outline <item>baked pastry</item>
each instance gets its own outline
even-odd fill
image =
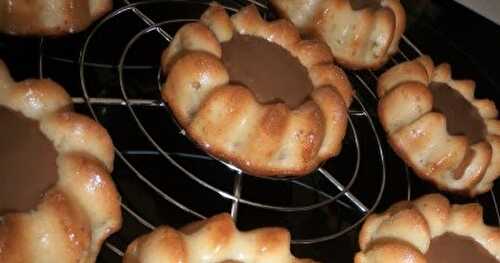
[[[4,63],[0,61],[0,142],[0,262],[18,263],[39,262],[94,262],[104,239],[119,229],[121,225],[120,199],[113,182],[109,174],[113,168],[114,151],[111,140],[105,129],[92,120],[71,111],[71,99],[62,87],[49,80],[27,80],[19,82],[13,81]]]
[[[251,262],[255,263],[266,262],[283,263],[316,262],[309,259],[297,259],[290,253],[290,234],[286,229],[271,227],[258,229],[246,232],[240,232],[236,227],[229,214],[224,213],[212,217],[208,219],[190,224],[178,231],[167,226],[162,226],[156,229],[152,233],[139,237],[129,245],[124,256],[124,263],[182,262]]]
[[[437,194],[431,194],[422,197],[412,202],[404,201],[395,204],[382,214],[373,214],[368,217],[363,226],[359,235],[359,243],[361,250],[355,256],[354,263],[443,263],[447,262],[460,263],[481,262],[496,263],[500,261],[500,228],[485,225],[482,216],[482,208],[479,204],[451,205],[444,196]]]
[[[187,24],[180,29],[162,56],[162,66],[168,76],[161,93],[177,120],[191,138],[210,154],[230,162],[249,174],[267,176],[303,175],[312,171],[323,161],[339,153],[347,124],[347,108],[353,99],[351,84],[343,71],[333,64],[333,58],[326,45],[314,40],[303,41],[292,24],[284,20],[265,22],[253,5],[244,8],[230,18],[220,5],[213,4],[202,16],[200,22]]]
[[[500,174],[500,121],[496,119],[498,114],[494,102],[486,99],[479,100],[474,97],[475,83],[471,80],[452,80],[450,65],[444,63],[434,68],[433,61],[427,56],[423,56],[411,61],[397,65],[380,76],[377,91],[380,101],[378,107],[379,118],[389,138],[389,142],[395,151],[416,173],[420,177],[435,184],[438,188],[471,196],[486,192],[493,186],[493,182]]]
[[[352,69],[371,68],[377,68],[383,65],[391,55],[397,51],[400,39],[406,27],[406,17],[404,9],[399,0],[270,0],[272,4],[281,16],[288,18],[300,29],[303,34],[315,36],[323,40],[327,43],[339,64]]]
[[[81,31],[85,29],[94,21],[112,9],[112,0],[14,0],[0,0],[0,32],[16,35],[59,35],[67,33],[73,33]]]

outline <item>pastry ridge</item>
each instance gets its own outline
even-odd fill
[[[380,98],[378,109],[378,115],[382,125],[388,136],[388,141],[397,154],[411,167],[419,177],[431,182],[441,189],[466,195],[473,196],[486,192],[493,186],[493,181],[500,176],[499,122],[497,109],[492,101],[485,99],[478,100],[474,97],[475,83],[471,80],[456,80],[452,78],[450,64],[441,64],[435,67],[431,57],[423,56],[414,60],[397,65],[388,70],[379,77],[377,88],[377,93]],[[454,136],[449,134],[446,127],[446,118],[444,114],[433,111],[433,96],[427,87],[432,82],[444,83],[457,92],[477,109],[479,114],[486,125],[487,135],[483,140],[472,145],[465,136]]]
[[[241,262],[270,262],[283,263],[288,262],[293,263],[306,262],[315,263],[310,259],[300,259],[293,256],[290,251],[290,233],[285,229],[273,227],[261,228],[244,232],[238,230],[229,214],[223,213],[204,220],[193,223],[177,230],[167,226],[158,227],[153,231],[134,240],[128,247],[124,256],[124,263],[182,262],[199,262],[203,260],[214,262],[236,261]]]
[[[304,175],[310,172],[325,160],[338,154],[347,128],[347,108],[352,103],[353,90],[345,73],[333,63],[333,57],[325,44],[316,40],[301,40],[298,32],[290,22],[283,20],[268,22],[261,17],[256,7],[251,4],[230,17],[219,3],[212,3],[202,16],[200,22],[186,24],[177,32],[172,42],[162,55],[162,67],[167,77],[161,92],[163,100],[167,102],[177,120],[195,142],[209,153],[230,162],[247,173],[262,176]],[[286,49],[306,67],[314,88],[309,98],[301,105],[295,109],[290,109],[281,103],[263,104],[257,102],[252,92],[245,87],[230,83],[228,72],[221,60],[221,41],[228,41],[236,33],[250,35],[266,39]],[[252,144],[252,140],[259,144]]]
[[[366,7],[356,10],[351,5],[349,0],[270,0],[280,15],[288,19],[297,26],[302,33],[316,36],[327,43],[339,64],[352,69],[377,68],[383,65],[388,60],[390,56],[397,52],[399,43],[406,26],[406,16],[405,11],[399,0],[381,0],[378,8]]]
[[[461,205],[455,204],[450,204],[447,198],[439,194],[428,194],[410,202],[405,201],[394,204],[386,211],[380,214],[373,214],[369,216],[362,227],[359,236],[359,243],[361,250],[355,256],[354,263],[400,262],[423,263],[427,262],[424,255],[429,248],[430,240],[445,233],[451,233],[472,238],[482,246],[499,261],[500,259],[500,228],[485,225],[483,221],[483,213],[482,208],[479,204],[473,203]],[[415,235],[417,229],[423,229],[426,237],[422,239]],[[397,220],[402,217],[412,218],[419,218],[424,220]],[[385,228],[391,228],[383,235],[379,234]],[[387,235],[392,235],[388,240]],[[393,231],[396,229],[401,231]]]
[[[48,36],[60,35],[82,31],[86,28],[93,22],[112,9],[113,0],[18,0],[14,1],[2,0],[0,3],[0,31],[6,33],[14,35],[50,35]]]
[[[122,220],[120,206],[120,197],[110,176],[113,166],[114,153],[112,141],[105,129],[97,123],[89,118],[71,111],[72,107],[71,98],[61,86],[51,80],[26,80],[18,83],[12,79],[4,62],[0,60],[0,106],[19,112],[26,117],[39,122],[41,132],[52,142],[57,153],[58,178],[55,185],[48,189],[37,205],[35,209],[26,212],[10,213],[0,216],[0,262],[57,262],[63,258],[69,262],[94,262],[104,240],[121,227]]]

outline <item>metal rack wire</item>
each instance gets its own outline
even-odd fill
[[[386,183],[386,163],[380,135],[372,113],[366,104],[368,100],[376,102],[377,98],[369,84],[377,81],[377,75],[374,71],[348,72],[358,93],[354,98],[354,105],[349,112],[349,132],[351,136],[346,139],[353,149],[354,165],[348,179],[344,181],[337,179],[338,175],[331,165],[324,165],[309,176],[319,178],[331,185],[329,192],[322,187],[299,180],[291,179],[280,180],[282,184],[293,185],[318,196],[316,200],[307,204],[275,204],[271,201],[267,202],[257,201],[245,197],[242,193],[244,187],[243,180],[246,175],[231,165],[204,154],[194,154],[190,151],[182,152],[172,150],[159,139],[144,122],[137,110],[146,107],[162,111],[166,116],[170,115],[168,108],[159,98],[142,98],[132,95],[135,89],[127,84],[127,71],[142,69],[157,70],[156,80],[157,86],[148,88],[160,89],[162,80],[158,65],[147,65],[133,66],[126,63],[137,41],[154,34],[164,40],[166,45],[173,39],[166,29],[171,25],[176,26],[197,20],[193,18],[175,17],[156,22],[144,12],[143,8],[168,4],[173,2],[207,6],[207,1],[171,0],[151,0],[132,3],[127,0],[123,0],[124,6],[114,11],[99,22],[86,37],[80,51],[79,63],[79,73],[82,97],[73,97],[74,103],[87,105],[94,118],[100,122],[100,115],[95,108],[99,106],[116,106],[125,107],[144,137],[154,148],[148,152],[133,152],[139,155],[153,154],[161,157],[200,187],[216,194],[220,199],[232,202],[229,211],[234,219],[238,219],[239,209],[241,205],[288,214],[314,211],[335,203],[345,208],[357,211],[358,216],[348,225],[343,226],[335,232],[304,238],[293,238],[292,244],[314,244],[339,237],[360,225],[363,221],[378,205],[383,195]],[[95,36],[113,20],[119,20],[122,16],[133,14],[143,21],[144,27],[129,39],[121,53],[118,64],[89,62],[90,45],[98,41]],[[361,152],[368,151],[360,145],[360,132],[353,118],[366,124],[369,129],[363,131],[363,136],[373,137],[375,158],[380,167],[370,175],[377,177],[378,185],[374,186],[376,194],[374,200],[364,200],[351,191],[352,186],[360,179],[359,171],[364,162]],[[132,173],[156,195],[196,218],[202,219],[208,216],[177,199],[153,182],[146,172],[137,167],[129,157],[131,153],[115,147],[116,154]],[[93,96],[89,91],[89,85],[87,81],[87,71],[89,67],[114,69],[118,71],[120,97],[103,97]],[[232,189],[224,189],[207,181],[204,177],[179,161],[179,158],[186,158],[196,162],[218,162],[232,174]],[[412,54],[400,50],[398,54],[389,63],[393,65],[423,54],[408,38],[404,37],[402,42]],[[42,38],[40,45],[39,75],[44,78],[44,63],[48,60],[73,63],[74,61],[45,54],[46,44]],[[140,212],[122,202],[123,211],[150,230],[156,226],[143,217]],[[223,5],[230,12],[236,12],[238,7],[250,3],[257,5],[264,13],[268,12],[266,4],[261,0],[233,1],[235,6]],[[106,247],[119,256],[123,256],[123,252],[116,246],[107,241]],[[407,191],[407,198],[411,199],[411,186],[408,169],[406,169]],[[176,129],[180,136],[185,137],[183,131],[171,120],[170,129]],[[264,184],[277,179],[261,178],[258,183]],[[499,217],[495,194],[491,192],[499,222]],[[158,60],[161,54],[157,54]]]

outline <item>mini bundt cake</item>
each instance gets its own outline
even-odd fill
[[[320,38],[327,43],[338,63],[351,69],[372,68],[377,68],[383,65],[398,49],[399,42],[406,26],[406,17],[404,9],[399,0],[270,0],[280,15],[289,19],[298,27],[303,34]]]
[[[114,152],[111,140],[105,129],[92,120],[71,111],[71,99],[62,87],[49,80],[26,80],[18,83],[12,79],[4,63],[0,61],[0,143],[0,262],[12,263],[47,262],[76,262],[87,263],[94,262],[104,239],[119,229],[121,225],[120,199],[113,182],[109,174],[113,167]]]
[[[290,234],[286,229],[278,228],[262,228],[246,232],[239,232],[229,214],[219,214],[208,219],[190,224],[178,231],[167,226],[162,226],[156,229],[151,233],[138,238],[129,245],[125,254],[123,262],[128,263],[181,262],[187,263],[194,262],[219,262],[286,263],[314,263],[315,261],[308,259],[297,259],[290,253]]]
[[[493,186],[493,182],[500,174],[500,121],[496,119],[498,114],[494,102],[486,99],[479,100],[474,97],[475,83],[471,80],[452,80],[450,65],[444,63],[434,68],[433,61],[426,55],[412,61],[400,64],[390,69],[379,77],[377,93],[380,98],[378,109],[379,118],[388,136],[389,142],[397,154],[422,178],[435,184],[440,189],[472,196],[488,191]]]
[[[449,201],[443,196],[438,194],[431,194],[422,197],[412,202],[404,201],[395,204],[382,214],[373,214],[368,217],[363,226],[359,235],[359,245],[362,250],[355,255],[354,263],[468,263],[475,262],[496,263],[500,262],[500,228],[485,225],[483,221],[482,207],[478,204],[450,205]]]
[[[59,35],[67,33],[73,33],[81,31],[85,29],[94,21],[112,9],[112,0],[0,0],[0,32],[16,35]]]
[[[230,162],[249,174],[267,176],[303,175],[312,171],[323,161],[339,153],[347,124],[347,108],[351,102],[353,93],[350,82],[344,72],[333,64],[333,58],[327,46],[318,41],[300,39],[298,32],[292,24],[284,20],[268,22],[262,19],[255,6],[248,6],[230,18],[220,5],[214,3],[202,16],[200,22],[187,24],[180,29],[162,56],[162,66],[168,76],[161,93],[177,120],[191,138],[210,154]]]

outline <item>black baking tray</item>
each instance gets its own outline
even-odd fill
[[[164,224],[179,227],[187,223],[222,212],[233,213],[239,228],[245,230],[265,226],[282,226],[291,230],[293,241],[292,250],[297,256],[314,258],[323,262],[352,262],[353,256],[359,249],[357,243],[358,232],[365,217],[370,212],[380,212],[396,201],[416,198],[426,193],[438,192],[435,188],[419,180],[390,149],[375,114],[377,101],[373,94],[377,77],[387,68],[418,56],[420,52],[431,55],[436,63],[447,62],[452,64],[454,78],[473,78],[477,83],[476,95],[481,98],[488,97],[494,100],[498,108],[500,95],[500,75],[496,74],[500,40],[500,27],[452,1],[432,1],[402,0],[408,12],[408,26],[399,51],[382,69],[374,71],[347,71],[356,91],[356,99],[350,110],[351,123],[340,155],[324,164],[321,169],[301,179],[272,180],[240,174],[223,163],[204,154],[186,137],[175,123],[168,109],[160,100],[159,85],[164,78],[159,72],[160,54],[178,28],[187,22],[196,20],[206,8],[209,1],[134,1],[116,0],[114,13],[96,23],[86,31],[75,35],[53,38],[23,38],[0,35],[0,57],[6,61],[16,79],[45,77],[52,79],[64,85],[72,96],[77,110],[95,118],[107,128],[113,139],[117,153],[113,177],[121,194],[124,220],[123,228],[107,240],[98,258],[98,262],[121,262],[121,255],[131,241],[155,227]],[[497,204],[498,183],[493,190],[474,199],[447,195],[454,202],[479,202],[484,206],[486,223],[499,226],[500,219]],[[251,2],[257,3],[265,18],[274,19],[275,15],[265,1],[228,0],[220,1],[231,12]]]

